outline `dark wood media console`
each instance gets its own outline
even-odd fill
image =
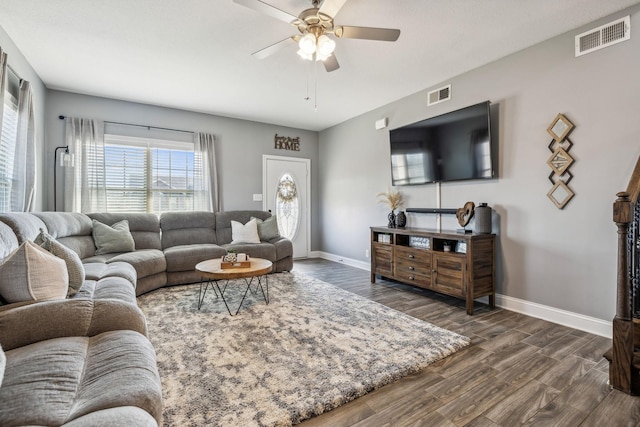
[[[495,234],[467,234],[451,232],[439,232],[427,229],[405,228],[371,227],[371,282],[375,283],[377,275],[445,294],[464,299],[466,304],[466,310],[469,315],[473,315],[474,299],[488,295],[490,308],[495,308]],[[445,251],[446,244],[450,245],[450,251]]]

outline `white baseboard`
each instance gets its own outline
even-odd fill
[[[500,294],[496,294],[496,305],[505,309],[541,319],[608,338],[612,338],[612,322],[540,304]],[[344,257],[320,251],[315,251],[310,253],[310,258],[322,258],[365,270],[370,272],[370,263]]]
[[[320,251],[315,251],[310,254],[310,257],[316,258],[320,258],[340,263],[368,271],[370,271],[370,263],[344,257]]]
[[[556,308],[503,295],[496,294],[496,305],[505,309],[545,320],[608,338],[612,338],[612,322]]]

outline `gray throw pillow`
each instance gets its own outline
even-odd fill
[[[39,235],[34,240],[34,242],[57,257],[63,259],[67,268],[69,279],[69,288],[67,297],[71,297],[75,295],[82,285],[85,279],[85,270],[81,260],[77,253],[56,240],[56,239],[41,228]]]
[[[261,241],[268,241],[275,238],[280,237],[277,220],[277,216],[272,216],[264,220],[253,217],[250,219],[256,219],[257,223],[258,231],[259,236]]]
[[[94,219],[92,233],[97,250],[94,254],[98,255],[112,253],[132,252],[135,251],[135,243],[129,229],[129,224],[127,220],[123,220],[115,223],[111,226],[102,223]]]

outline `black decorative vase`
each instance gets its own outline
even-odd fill
[[[397,227],[402,228],[403,228],[406,226],[407,218],[404,212],[405,211],[400,211],[396,216],[396,223]]]
[[[388,227],[391,228],[396,228],[396,216],[394,212],[392,210],[388,215]]]

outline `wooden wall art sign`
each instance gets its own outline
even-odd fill
[[[280,149],[294,151],[300,151],[300,137],[293,137],[279,136],[276,133],[274,138],[275,144],[275,149]]]
[[[573,143],[567,138],[575,126],[562,114],[558,114],[546,130],[553,138],[548,147],[552,154],[547,163],[552,170],[548,178],[551,182],[553,186],[547,195],[550,199],[559,209],[563,209],[575,194],[568,186],[573,177],[571,173],[568,169],[573,164],[574,160],[569,153]]]

